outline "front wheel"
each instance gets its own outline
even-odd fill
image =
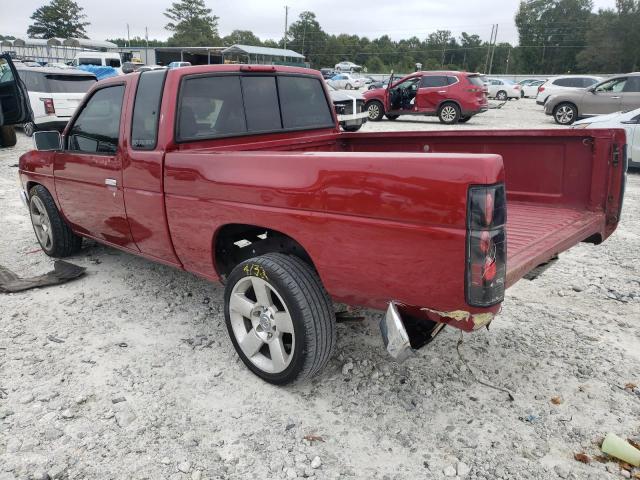
[[[399,119],[399,115],[392,115],[386,114],[388,115],[385,115],[388,120],[393,121],[397,119],[398,117]]]
[[[506,91],[498,91],[496,95],[496,99],[502,101],[506,101],[508,97]]]
[[[227,328],[233,344],[243,363],[257,376],[272,384],[285,384],[311,377],[321,371],[328,361],[336,342],[335,316],[331,302],[316,272],[299,258],[278,253],[271,253],[247,260],[237,265],[229,275],[225,290],[225,317]]]
[[[26,136],[31,137],[32,137],[35,132],[36,130],[37,132],[37,128],[33,122],[28,122],[23,125],[23,130]]]
[[[553,115],[555,122],[561,125],[569,125],[573,123],[577,118],[577,109],[574,104],[568,103],[562,103],[554,108]]]
[[[379,121],[383,118],[384,114],[384,108],[381,102],[377,101],[371,101],[367,106],[368,118],[372,121]]]
[[[444,124],[454,124],[459,122],[461,115],[459,107],[453,103],[446,103],[441,106],[438,115],[440,122]]]
[[[344,126],[342,127],[344,131],[351,132],[355,132],[359,130],[362,126],[362,124],[357,124],[359,125]]]
[[[459,123],[464,123],[468,122],[471,118],[471,116],[467,116],[469,117],[462,117],[459,119]]]
[[[38,184],[29,191],[29,208],[32,225],[38,241],[42,249],[48,256],[55,257],[65,257],[74,254],[80,250],[82,242],[82,238],[76,235],[67,224],[61,215],[57,208],[54,200],[46,188]]]

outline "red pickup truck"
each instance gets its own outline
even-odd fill
[[[488,325],[500,308],[505,289],[532,269],[581,241],[600,243],[615,230],[620,213],[626,169],[625,138],[622,130],[597,130],[341,133],[327,90],[318,71],[288,67],[223,65],[136,73],[99,82],[89,93],[64,132],[37,132],[35,139],[38,149],[20,157],[19,178],[38,241],[47,255],[62,257],[79,251],[83,236],[225,284],[225,319],[232,342],[245,365],[264,380],[281,385],[321,371],[335,346],[336,328],[332,300],[387,311],[380,324],[387,350],[400,361],[428,342],[447,324],[467,332]]]

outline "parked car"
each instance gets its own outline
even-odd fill
[[[20,68],[18,72],[27,89],[33,115],[32,120],[23,124],[24,133],[31,137],[36,130],[63,130],[69,120],[82,100],[85,94],[97,81],[95,74],[73,69],[64,70],[56,68],[39,67],[41,68]]]
[[[552,115],[556,123],[563,125],[568,125],[581,118],[640,108],[640,72],[635,74],[621,75],[605,80],[589,88],[563,92],[549,97],[545,105],[545,114]]]
[[[344,90],[358,89],[364,86],[364,82],[361,78],[345,73],[341,73],[327,80],[327,84],[337,89],[346,89]]]
[[[388,78],[383,80],[377,81],[375,80],[369,84],[368,83],[367,89],[369,90],[373,90],[379,88],[387,88],[390,79]]]
[[[331,79],[333,77],[338,73],[335,69],[331,68],[321,68],[320,71],[322,75],[325,80]]]
[[[193,65],[189,62],[181,61],[176,61],[174,62],[170,62],[167,67],[170,69],[185,67],[187,67]]]
[[[92,52],[85,51],[77,54],[71,64],[73,66],[77,67],[83,65],[89,65],[110,67],[115,68],[119,75],[123,73],[122,68],[122,62],[119,54],[115,52]]]
[[[284,384],[314,376],[328,363],[337,340],[333,301],[387,311],[380,324],[385,349],[400,362],[431,341],[445,324],[468,332],[488,326],[502,307],[505,290],[532,269],[582,241],[599,244],[615,231],[620,215],[625,174],[622,163],[611,161],[625,146],[624,133],[616,130],[591,131],[381,132],[352,134],[341,132],[321,75],[306,68],[277,66],[207,65],[115,77],[96,84],[63,134],[37,131],[33,141],[41,151],[25,153],[19,160],[20,195],[28,207],[37,241],[48,256],[64,257],[78,252],[85,237],[225,284],[223,312],[232,343],[247,368],[269,383]],[[477,87],[465,74],[447,73],[468,90]],[[576,148],[587,140],[594,148]]]
[[[66,70],[74,68],[74,67],[65,63],[61,62],[48,62],[46,65],[47,68],[55,68],[64,69]]]
[[[362,67],[352,62],[347,61],[343,61],[335,65],[334,69],[338,72],[355,72],[361,70]]]
[[[625,112],[618,112],[606,115],[601,115],[585,119],[579,120],[572,124],[572,128],[581,129],[587,128],[590,129],[604,129],[617,128],[624,129],[626,133],[628,165],[632,167],[640,168],[640,108]]]
[[[437,116],[442,123],[451,124],[467,122],[473,116],[489,109],[484,85],[479,75],[465,72],[449,71],[425,71],[412,74],[393,82],[391,88],[369,90],[363,94],[369,115],[369,120],[378,121],[385,117],[390,120],[394,120],[403,115]]]
[[[511,99],[521,99],[521,86],[510,80],[489,77],[487,79],[488,97],[498,99],[496,100],[505,101]]]
[[[146,65],[139,67],[136,71],[141,73],[143,72],[157,70],[166,70],[168,66],[160,65]]]
[[[145,66],[145,64],[141,62],[124,62],[122,65],[122,72],[125,74],[133,73],[134,72]]]
[[[559,76],[548,79],[541,85],[538,88],[538,92],[536,96],[536,103],[539,105],[544,105],[549,96],[565,92],[569,90],[577,90],[587,88],[603,80],[601,77],[585,75],[566,75],[564,76]]]
[[[368,116],[368,112],[364,108],[364,98],[360,94],[356,92],[349,94],[337,90],[329,84],[328,87],[330,95],[340,126],[346,131],[358,131],[367,120]]]
[[[538,91],[538,87],[542,85],[545,82],[542,80],[526,80],[519,83],[521,87],[521,98],[536,98]]]
[[[19,125],[31,121],[32,114],[27,90],[20,78],[10,54],[6,53],[0,53],[0,148],[16,146],[17,140],[15,129],[15,125]]]

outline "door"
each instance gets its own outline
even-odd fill
[[[439,75],[426,75],[421,78],[416,100],[417,110],[420,112],[430,113],[436,111],[441,102],[449,98],[449,84],[447,76]]]
[[[121,246],[135,249],[125,212],[122,185],[122,161],[123,157],[121,115],[125,84],[108,86],[95,91],[86,103],[67,132],[64,151],[57,153],[54,160],[54,173],[57,197],[65,216],[77,229],[102,241]]]
[[[587,90],[582,96],[582,105],[578,105],[578,111],[580,116],[587,115],[595,115],[613,113],[622,110],[622,92],[626,84],[627,78],[617,78],[600,83],[593,90]]]
[[[7,53],[0,55],[0,126],[9,125],[22,124],[31,121],[31,111],[27,92],[23,82],[21,82],[11,58]]]
[[[632,110],[640,108],[640,75],[636,76],[629,76],[622,93],[622,109],[625,111]]]

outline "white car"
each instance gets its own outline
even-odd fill
[[[549,96],[561,93],[569,90],[573,90],[587,88],[603,80],[602,77],[583,75],[568,75],[564,76],[559,76],[548,79],[541,85],[538,88],[538,92],[536,98],[536,103],[539,105],[544,105]]]
[[[530,80],[526,80],[519,82],[521,89],[521,98],[536,98],[538,91],[538,87],[542,85],[545,82],[542,80],[536,80],[532,79]]]
[[[329,85],[337,89],[344,89],[348,90],[355,89],[359,89],[365,85],[364,79],[345,73],[341,73],[337,75],[326,81]]]
[[[521,86],[509,80],[488,77],[485,81],[488,91],[488,97],[503,101],[514,98],[519,100],[521,97]]]
[[[640,168],[640,108],[625,112],[618,112],[584,119],[574,122],[571,128],[602,128],[606,129],[611,128],[619,128],[625,130],[627,143],[627,155],[630,166]]]
[[[190,62],[180,61],[177,61],[169,63],[168,68],[169,69],[173,69],[178,68],[191,66],[192,65]]]
[[[42,67],[38,68],[21,68],[17,70],[27,89],[31,107],[33,112],[33,121],[22,125],[26,136],[32,136],[36,130],[62,130],[72,116],[84,97],[85,93],[95,84],[97,80],[94,74],[80,70]]]
[[[361,66],[354,63],[352,62],[344,61],[335,65],[335,70],[339,72],[352,72],[360,70],[362,68]]]

